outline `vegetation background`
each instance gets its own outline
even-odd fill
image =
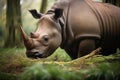
[[[38,59],[34,60],[32,59],[28,59],[25,54],[25,49],[23,45],[22,39],[17,28],[18,28],[18,24],[21,24],[26,33],[29,35],[29,33],[35,31],[37,23],[38,20],[34,19],[28,11],[28,10],[32,9],[36,9],[40,12],[45,13],[53,4],[56,0],[0,0],[0,80],[48,80],[120,80],[120,74],[119,70],[120,66],[120,52],[118,48],[116,54],[110,55],[109,56],[95,55],[90,58],[81,58],[73,61],[72,62],[70,57],[63,50],[59,48],[49,57],[45,59]],[[120,1],[118,0],[93,0],[102,2],[111,3],[117,6],[120,6]]]

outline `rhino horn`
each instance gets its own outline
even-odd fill
[[[23,29],[21,25],[19,27],[21,35],[22,35],[24,41],[28,41],[28,37],[29,38],[25,32],[24,33]]]
[[[28,50],[31,46],[32,44],[32,38],[31,38],[28,36],[27,35],[23,30],[22,26],[20,25],[19,27],[21,35],[22,35],[24,42],[25,45]]]

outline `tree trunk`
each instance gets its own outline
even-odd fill
[[[47,6],[47,0],[42,0],[41,5],[40,11],[41,13],[45,13]]]
[[[20,35],[18,31],[18,27],[20,23],[21,25],[21,11],[20,0],[7,0],[7,6],[6,19],[6,23],[5,38],[5,42],[4,46],[7,47],[12,47],[19,46],[19,45],[21,42],[22,41]]]

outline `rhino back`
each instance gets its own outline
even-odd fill
[[[100,32],[99,24],[96,16],[93,11],[85,1],[86,0],[74,0],[77,2],[71,1],[72,2],[71,5],[69,13],[69,18],[68,16],[69,20],[68,18],[69,22],[68,20],[70,27],[71,25],[74,35],[75,39],[81,38],[84,37],[95,37],[99,38]]]
[[[98,35],[99,37],[99,34],[101,38],[100,42],[102,43],[100,43],[102,47],[120,47],[119,44],[120,46],[120,19],[119,21],[120,17],[120,8],[116,7],[112,5],[103,3],[95,2],[94,2],[90,0],[58,0],[52,7],[51,9],[59,8],[63,8],[64,10],[63,18],[63,22],[65,22],[67,17],[68,17],[68,25],[67,27],[72,27],[72,30],[75,37],[75,34],[78,38],[80,36],[78,35],[85,33]],[[69,13],[68,11],[69,15],[70,16],[67,16],[67,11],[69,3],[70,3],[70,7],[71,11]],[[86,2],[86,4],[85,5],[87,4],[88,6],[84,6],[82,3],[83,3]],[[86,7],[86,11],[85,12],[85,7]],[[75,5],[75,6],[72,5],[76,4]],[[82,25],[83,27],[80,26]],[[86,13],[86,17],[85,15]],[[78,12],[75,12],[76,11]],[[79,24],[81,25],[78,25]]]
[[[110,4],[104,4],[102,5],[98,3],[96,3],[97,7],[97,10],[99,10],[99,14],[101,19],[101,28],[100,26],[101,32],[101,37],[103,44],[102,42],[102,46],[106,47],[110,47],[109,46],[114,48],[115,47],[119,47],[120,49],[120,19],[119,21],[120,17],[120,8],[114,6]]]

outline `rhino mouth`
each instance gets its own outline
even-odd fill
[[[47,57],[41,52],[28,52],[26,53],[27,57],[35,59],[40,58],[42,58]]]

